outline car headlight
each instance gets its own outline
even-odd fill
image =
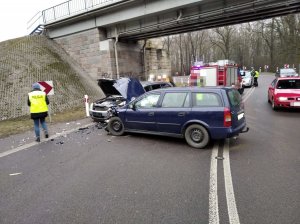
[[[93,108],[93,103],[91,103],[90,106],[90,110],[94,109]]]
[[[278,100],[281,101],[287,101],[289,99],[286,97],[279,97]]]

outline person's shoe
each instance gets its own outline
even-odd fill
[[[40,137],[36,137],[36,142],[40,142]]]
[[[45,131],[44,134],[45,134],[45,138],[49,138],[49,135],[47,131]]]

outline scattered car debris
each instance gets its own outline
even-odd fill
[[[8,174],[11,176],[21,175],[23,173],[11,173],[13,174]]]
[[[95,126],[96,128],[101,129],[106,127],[107,125],[107,123],[103,122],[98,122]]]

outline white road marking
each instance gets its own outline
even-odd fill
[[[219,143],[216,141],[214,144],[212,151],[211,157],[210,172],[210,179],[209,198],[209,224],[219,224],[219,214],[218,203],[217,184],[217,164],[218,160],[216,158],[218,155],[218,151]]]
[[[251,96],[255,89],[256,88],[252,87],[251,88],[246,94],[243,98],[243,102],[246,102],[249,97]]]
[[[6,151],[2,153],[0,153],[0,158],[4,157],[9,155],[20,151],[25,150],[33,146],[40,144],[41,143],[34,142],[23,145],[16,148]],[[49,136],[49,138],[45,140],[41,141],[42,142],[50,141],[52,139],[69,134],[75,131],[76,131],[81,128],[85,128],[93,125],[95,123],[91,123],[86,125],[78,127],[77,127],[73,129],[67,131],[61,132],[63,133],[58,133],[52,136]]]
[[[225,185],[225,189],[227,204],[229,220],[230,224],[240,224],[240,222],[236,204],[233,186],[231,172],[230,166],[229,147],[229,139],[226,139],[223,151],[223,155],[224,159],[223,161],[224,175]]]
[[[13,176],[14,176],[22,174],[23,173],[13,173],[8,175]]]

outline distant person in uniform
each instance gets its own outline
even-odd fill
[[[258,78],[260,74],[257,70],[255,70],[254,77],[254,86],[256,86],[257,88],[258,84]]]
[[[34,83],[32,86],[33,90],[32,91],[28,93],[28,106],[30,107],[31,119],[33,119],[34,123],[34,129],[37,143],[38,142],[40,142],[40,123],[44,131],[45,137],[46,138],[50,137],[49,136],[47,126],[45,119],[48,115],[48,108],[49,100],[45,92],[41,91],[39,83]]]

